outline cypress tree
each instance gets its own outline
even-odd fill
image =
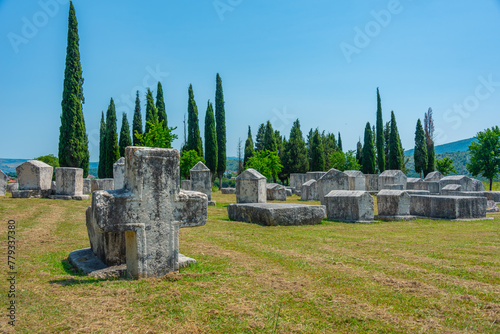
[[[421,175],[423,171],[427,168],[428,163],[427,148],[425,133],[420,119],[418,119],[416,127],[415,135],[415,139],[414,158],[415,171]]]
[[[223,95],[222,82],[220,77],[217,72],[216,79],[215,114],[216,122],[217,143],[218,151],[218,158],[217,173],[219,177],[219,189],[222,188],[222,177],[225,171],[226,167],[226,133],[225,116],[224,99]]]
[[[343,152],[343,150],[341,136],[340,132],[338,132],[338,139],[337,143],[338,149],[339,151]]]
[[[139,146],[141,145],[140,141],[136,137],[136,133],[137,133],[142,136],[143,135],[142,120],[141,110],[140,106],[139,91],[136,92],[135,109],[133,119],[132,132],[133,130],[133,145],[135,146]]]
[[[359,138],[357,143],[356,150],[356,159],[359,165],[361,166],[362,164],[362,156],[363,146]]]
[[[428,159],[427,166],[424,170],[424,176],[431,172],[435,170],[435,160],[434,143],[433,138],[434,140],[434,125],[432,115],[433,113],[432,108],[429,108],[427,113],[425,113],[424,122],[424,128],[426,139]]]
[[[62,109],[58,151],[59,163],[61,167],[75,167],[82,168],[84,177],[88,176],[89,166],[89,159],[88,142],[82,108],[84,102],[82,69],[80,60],[78,26],[74,6],[70,0],[70,5],[68,21],[68,29],[63,91],[63,95],[61,105]]]
[[[186,151],[193,150],[201,157],[203,156],[203,151],[202,142],[199,130],[199,124],[197,107],[196,103],[194,99],[194,95],[191,83],[188,90],[189,99],[188,97],[188,135],[187,144],[185,149]]]
[[[332,167],[332,162],[330,158],[333,153],[338,150],[337,143],[336,139],[334,134],[329,133],[327,134],[326,135],[324,130],[321,135],[322,140],[325,153],[325,169],[327,170]]]
[[[395,170],[400,170],[403,166],[402,156],[401,152],[402,150],[399,137],[395,116],[393,111],[391,111],[391,129],[389,141],[389,159],[387,163],[388,165],[388,169]]]
[[[256,137],[255,150],[257,151],[261,151],[264,149],[265,125],[263,122],[259,127],[258,130]]]
[[[270,122],[268,120],[265,128],[264,139],[264,143],[263,148],[264,150],[268,150],[272,152],[277,152],[277,145],[274,131]]]
[[[296,173],[306,173],[309,169],[308,153],[301,129],[300,128],[300,122],[298,118],[293,124],[290,133],[289,139],[285,146],[284,159],[284,169],[286,169],[287,174]]]
[[[120,157],[124,157],[125,152],[125,148],[132,145],[132,143],[130,135],[130,130],[129,123],[127,118],[126,113],[123,113],[122,118],[122,124],[120,132],[119,143],[119,147]]]
[[[312,171],[323,171],[325,168],[325,163],[324,150],[320,135],[318,129],[316,129],[312,138],[311,145],[311,166],[310,166]]]
[[[153,122],[156,117],[158,116],[153,97],[151,90],[148,87],[146,97],[146,122],[145,129],[144,133],[148,133],[150,129],[150,124],[149,126],[148,122]]]
[[[376,125],[376,136],[377,158],[377,163],[379,172],[382,172],[386,169],[385,146],[384,130],[383,126],[382,113],[381,101],[379,92],[379,88],[377,88],[377,102]]]
[[[364,142],[362,154],[362,166],[361,171],[366,174],[374,174],[376,170],[376,161],[375,148],[373,136],[372,129],[368,121],[365,128],[364,138]]]
[[[244,165],[245,167],[248,161],[254,154],[254,147],[252,138],[251,129],[249,125],[248,127],[248,138],[247,138],[245,143],[244,158]]]
[[[101,118],[100,129],[100,134],[99,153],[98,174],[99,179],[100,178],[105,178],[105,170],[106,160],[105,162],[106,156],[106,142],[105,138],[106,132],[106,126],[104,117],[104,113],[102,112]]]
[[[156,102],[156,106],[159,122],[163,122],[163,128],[166,129],[168,128],[167,117],[164,100],[162,86],[160,82],[158,82],[157,89]]]
[[[113,178],[113,165],[120,157],[117,134],[117,121],[116,116],[115,105],[113,99],[111,98],[109,107],[108,108],[106,116],[106,136],[105,134],[106,141],[105,143],[106,147],[105,152],[106,152],[104,172],[106,178]]]
[[[205,129],[204,133],[205,139],[205,157],[206,165],[210,170],[213,178],[216,174],[218,162],[218,156],[217,151],[218,151],[215,125],[215,121],[212,104],[208,101],[207,109],[205,119]]]
[[[391,131],[390,125],[390,121],[389,121],[387,122],[386,122],[384,130],[384,143],[385,141],[384,147],[384,151],[385,157],[388,157],[389,155],[389,147],[390,129]],[[374,132],[373,132],[374,134],[376,133]]]

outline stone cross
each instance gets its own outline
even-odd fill
[[[124,247],[128,274],[131,278],[160,277],[179,268],[178,259],[179,251],[178,240],[179,228],[205,225],[207,218],[207,195],[197,192],[179,190],[179,155],[178,150],[140,147],[127,147],[125,151],[125,177],[124,188],[116,190],[93,192],[92,206],[87,209],[87,225],[92,251],[109,266],[114,261],[121,261]]]

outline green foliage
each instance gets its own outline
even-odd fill
[[[108,108],[106,116],[105,148],[104,171],[105,178],[113,178],[113,165],[120,157],[118,142],[117,129],[117,121],[116,116],[115,105],[113,99],[111,98],[109,107]]]
[[[309,164],[307,156],[307,150],[306,146],[300,126],[300,122],[298,118],[293,124],[290,133],[289,140],[285,144],[285,150],[283,158],[283,163],[285,171],[289,175],[292,173],[306,173],[309,169]]]
[[[215,109],[216,128],[218,156],[217,175],[221,178],[226,168],[226,133],[225,116],[225,112],[223,92],[221,78],[217,72],[216,81],[216,86]]]
[[[369,122],[368,121],[365,128],[363,149],[362,158],[362,172],[366,174],[374,174],[376,170],[376,161],[375,148],[372,130]]]
[[[402,157],[404,156],[402,153],[402,149],[400,144],[400,140],[397,127],[394,111],[391,111],[391,129],[389,141],[389,154],[387,164],[387,168],[391,170],[401,170],[403,166],[403,162]]]
[[[382,113],[381,100],[379,92],[379,88],[377,88],[377,101],[376,124],[376,135],[377,159],[377,164],[379,172],[383,172],[386,168],[385,145],[384,131],[383,124]]]
[[[321,135],[324,150],[325,162],[325,169],[328,170],[331,168],[332,164],[330,160],[330,158],[331,154],[337,150],[338,150],[337,139],[336,141],[335,135],[330,133],[326,134],[325,135],[325,131],[323,131]]]
[[[338,132],[338,137],[337,144],[338,150],[343,151],[342,141],[340,132]]]
[[[124,157],[125,153],[125,148],[132,145],[132,141],[130,135],[130,129],[126,114],[127,113],[123,113],[122,118],[122,124],[120,132],[119,143],[119,147],[120,157]]]
[[[426,140],[425,133],[420,119],[418,119],[416,127],[415,136],[415,146],[414,151],[415,171],[420,174],[427,168],[428,164],[428,158]]]
[[[268,179],[277,179],[279,174],[283,167],[278,156],[277,152],[273,152],[268,150],[264,150],[262,151],[256,151],[254,155],[249,160],[245,168],[252,168],[258,171]]]
[[[388,122],[386,122],[384,130],[384,154],[386,158],[389,156],[389,147],[390,129],[390,121]],[[375,134],[375,132],[372,133]]]
[[[478,133],[474,138],[477,138],[477,142],[472,142],[469,146],[469,151],[471,156],[470,163],[467,164],[467,168],[471,173],[472,175],[476,176],[480,174],[490,180],[490,191],[492,187],[493,178],[500,172],[500,130],[498,126],[494,126]]]
[[[431,139],[431,141],[427,141],[427,167],[424,171],[424,175],[426,175],[429,173],[434,171],[435,169],[435,156],[434,143]]]
[[[146,97],[146,120],[145,133],[149,132],[149,123],[154,121],[154,118],[158,116],[153,97],[153,95],[150,89],[148,87]]]
[[[50,154],[48,155],[40,156],[33,159],[34,160],[42,161],[43,162],[53,167],[53,175],[52,179],[55,180],[55,168],[60,167],[59,163],[59,159],[52,154]]]
[[[160,82],[158,82],[157,86],[156,107],[159,122],[161,122],[162,123],[164,128],[167,129],[168,127],[167,116],[165,106],[163,93],[162,86]]]
[[[136,146],[140,146],[141,144],[140,142],[135,135],[137,133],[142,136],[143,135],[142,118],[141,112],[139,95],[139,91],[137,91],[136,94],[135,107],[133,119],[132,131],[134,135],[133,138],[133,145]]]
[[[358,162],[358,164],[362,165],[362,156],[363,146],[360,140],[361,139],[359,139],[356,146],[356,159]],[[328,170],[328,167],[327,168]]]
[[[254,148],[251,131],[250,125],[248,128],[248,136],[245,143],[244,158],[243,166],[244,165],[245,166],[250,158],[253,156],[254,152]]]
[[[104,117],[104,113],[102,111],[100,126],[100,133],[99,154],[98,175],[99,178],[105,178],[106,176],[105,168],[106,164],[106,138],[105,140],[106,134],[106,125]]]
[[[189,151],[194,149],[200,157],[203,156],[203,151],[202,142],[199,130],[199,124],[197,106],[194,97],[192,85],[190,84],[188,91],[188,136],[186,145],[185,150]]]
[[[208,102],[206,114],[205,119],[205,129],[204,133],[205,139],[205,154],[206,166],[211,170],[212,176],[216,175],[218,162],[218,152],[217,139],[216,134],[215,121],[212,104]]]
[[[183,151],[180,158],[180,175],[185,179],[189,179],[190,177],[190,169],[194,167],[199,161],[201,161],[205,164],[205,160],[201,157],[198,154],[195,150],[189,150],[187,151]]]
[[[355,150],[350,150],[346,153],[339,150],[331,154],[332,168],[342,171],[349,170],[360,170],[360,165],[359,165],[355,156]]]
[[[311,140],[311,163],[310,167],[311,171],[324,171],[325,167],[324,149],[320,135],[318,129],[316,129],[313,136]],[[340,145],[339,148],[340,150]],[[333,165],[333,160],[332,163]]]
[[[453,159],[452,159],[448,157],[443,157],[445,158],[436,160],[436,167],[437,171],[438,171],[445,176],[451,174],[455,174],[457,173],[453,165]]]
[[[256,137],[255,148],[256,151],[261,151],[264,149],[265,125],[263,122],[259,127],[258,130]]]
[[[143,147],[172,148],[172,141],[178,138],[173,132],[177,127],[169,128],[170,127],[164,128],[162,120],[160,123],[158,116],[155,116],[153,120],[147,122],[147,126],[148,124],[149,131],[142,135],[137,132],[134,134]]]
[[[270,122],[271,121],[267,121],[264,134],[264,143],[263,148],[264,150],[268,150],[273,152],[277,152],[277,145],[275,136],[274,131]]]
[[[70,5],[68,21],[68,29],[63,91],[63,95],[61,105],[62,109],[58,151],[59,162],[62,167],[77,167],[83,169],[84,177],[88,176],[89,166],[89,159],[88,142],[82,108],[84,102],[82,69],[80,60],[78,27],[74,6],[70,0]]]

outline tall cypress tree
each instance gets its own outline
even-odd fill
[[[284,161],[283,165],[286,170],[288,174],[295,173],[306,173],[309,169],[309,163],[307,155],[308,155],[306,146],[300,126],[300,122],[298,118],[293,124],[290,132],[290,136],[285,148]]]
[[[403,156],[401,152],[402,150],[400,143],[400,140],[397,127],[395,116],[393,111],[391,111],[391,129],[389,141],[389,155],[387,163],[388,165],[388,169],[395,170],[401,170],[403,166],[402,156]]]
[[[377,158],[377,163],[379,172],[383,172],[386,168],[385,147],[385,143],[383,123],[381,101],[379,92],[379,88],[377,86],[377,101],[376,124],[376,136]]]
[[[362,166],[362,158],[363,146],[359,137],[356,148],[356,159],[359,165]]]
[[[193,89],[191,83],[188,90],[188,133],[187,144],[185,149],[186,151],[193,150],[197,152],[198,156],[203,157],[203,151],[202,142],[199,130],[199,123],[197,107],[194,97]]]
[[[216,122],[217,143],[218,151],[218,158],[217,173],[219,177],[219,190],[222,186],[222,176],[225,171],[226,167],[226,135],[225,114],[224,99],[223,95],[222,82],[220,77],[217,72],[216,79],[215,114]]]
[[[265,129],[264,138],[264,143],[263,148],[264,150],[268,150],[272,152],[277,152],[277,144],[274,131],[270,122],[271,121],[267,121]]]
[[[311,147],[311,165],[310,167],[312,171],[323,171],[325,168],[325,163],[324,150],[320,134],[319,133],[318,129],[316,129],[312,138]]]
[[[148,87],[146,97],[146,122],[145,129],[144,133],[148,133],[150,129],[150,124],[149,126],[148,122],[153,122],[156,117],[158,116],[154,101],[153,95],[150,89]]]
[[[425,137],[425,133],[420,119],[418,119],[416,127],[415,135],[415,139],[414,158],[415,171],[421,175],[423,171],[427,168],[428,162],[426,138]]]
[[[132,145],[132,143],[130,135],[130,130],[129,123],[127,118],[126,113],[123,113],[122,118],[122,124],[120,132],[119,141],[119,149],[120,157],[124,157],[125,153],[125,148]]]
[[[330,158],[333,153],[338,150],[337,141],[334,134],[329,133],[327,134],[326,135],[324,130],[321,135],[322,140],[325,153],[325,169],[327,170],[332,167],[332,162]]]
[[[243,166],[247,166],[246,165],[248,161],[254,154],[254,148],[253,141],[252,137],[251,130],[250,126],[248,126],[248,138],[247,138],[245,143],[244,158],[244,162]]]
[[[218,154],[217,139],[215,125],[215,121],[212,104],[208,101],[207,109],[205,119],[205,127],[204,131],[205,141],[205,157],[206,165],[210,170],[213,178],[216,175],[218,162]]]
[[[106,147],[105,152],[106,152],[104,172],[106,178],[113,178],[113,165],[120,157],[118,142],[117,129],[117,121],[116,116],[115,105],[113,99],[111,98],[109,107],[108,108],[106,116],[106,136],[105,134],[106,142]]]
[[[83,114],[82,105],[84,103],[82,67],[81,67],[79,47],[78,25],[73,4],[70,0],[70,5],[68,23],[68,31],[63,90],[63,95],[61,105],[62,109],[58,151],[59,163],[61,167],[75,167],[82,168],[84,177],[88,176],[89,166],[89,160],[88,141]]]
[[[426,138],[427,150],[428,157],[427,166],[424,170],[424,176],[431,172],[435,170],[435,160],[434,143],[433,138],[434,140],[434,124],[432,115],[433,113],[432,108],[429,108],[427,113],[425,113],[424,122],[424,129]]]
[[[165,106],[163,93],[162,86],[160,82],[158,82],[157,89],[156,102],[156,106],[158,117],[159,122],[163,122],[163,128],[166,129],[168,128],[167,117]]]
[[[140,106],[139,91],[136,92],[135,108],[134,112],[132,129],[133,135],[133,145],[135,146],[139,146],[141,145],[140,141],[136,137],[136,133],[137,133],[142,136],[143,135],[142,120],[141,110]]]
[[[339,151],[343,152],[342,141],[340,132],[338,132],[338,139],[337,143],[338,149]]]
[[[106,177],[105,172],[106,160],[105,162],[106,156],[106,141],[105,137],[106,133],[106,126],[104,117],[104,113],[102,111],[100,126],[100,134],[99,153],[98,174],[99,179],[100,178],[104,178]]]
[[[372,129],[368,121],[365,128],[364,138],[364,142],[362,154],[362,165],[361,171],[366,174],[374,174],[376,170],[376,161],[375,148],[373,136]]]
[[[258,131],[256,136],[255,149],[257,151],[262,151],[264,148],[264,144],[265,138],[264,140],[265,134],[265,129],[266,131],[265,124],[263,123],[259,125]]]
[[[389,147],[390,129],[391,131],[390,125],[390,121],[386,122],[384,130],[384,140],[385,144],[384,145],[384,151],[385,157],[387,157],[388,159],[389,153]],[[375,134],[375,132],[372,133]]]

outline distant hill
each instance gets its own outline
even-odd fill
[[[463,152],[467,152],[468,150],[468,146],[470,145],[472,141],[476,141],[478,139],[472,138],[468,138],[470,139],[466,139],[449,143],[444,144],[436,146],[435,149],[435,154],[448,153]],[[410,149],[410,150],[405,151],[405,155],[413,155],[414,153],[414,149]]]
[[[16,167],[27,161],[31,159],[4,159],[0,158],[0,170],[7,174],[15,174],[16,172]],[[97,175],[97,172],[98,162],[90,162],[89,165],[89,174],[96,175]]]

